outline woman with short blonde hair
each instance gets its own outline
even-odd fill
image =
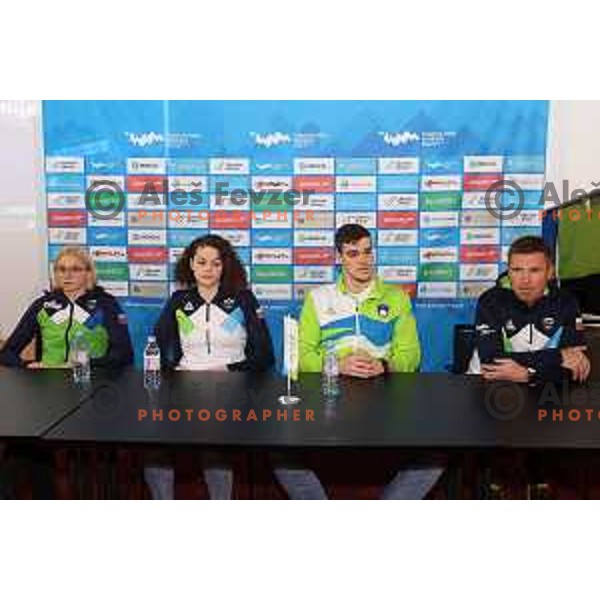
[[[62,249],[57,256],[53,264],[53,274],[52,289],[56,290],[61,288],[60,280],[61,276],[61,268],[63,268],[63,263],[67,262],[71,259],[80,263],[82,267],[87,273],[86,286],[87,291],[93,289],[97,284],[97,276],[94,262],[85,249],[80,247],[70,246]]]
[[[133,352],[125,314],[116,299],[97,284],[95,266],[87,251],[78,247],[65,247],[59,253],[54,263],[51,290],[45,293],[34,301],[24,315],[0,352],[0,365],[33,368],[68,367],[70,348],[75,335],[82,334],[89,347],[92,367],[119,367],[132,363]],[[36,356],[34,361],[24,361],[20,356],[23,350],[32,340],[36,341]]]

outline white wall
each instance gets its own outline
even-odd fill
[[[46,285],[46,246],[44,238],[45,224],[45,213],[43,209],[41,153],[40,103],[33,101],[0,101],[0,338],[6,338],[16,321],[31,301]]]
[[[568,101],[551,101],[549,125],[546,176],[547,182],[553,182],[563,201],[567,200],[562,197],[562,180],[568,179],[570,192],[576,189],[591,190],[594,186],[592,182],[600,183],[600,101]]]
[[[42,144],[40,121],[40,103],[33,101],[0,101],[0,337],[6,337],[20,315],[30,302],[47,284],[46,262],[45,219],[41,162]],[[600,183],[600,101],[552,101],[550,111],[547,162],[547,180],[555,182],[560,192],[562,179],[570,179],[570,190],[577,188],[590,189],[592,181]]]

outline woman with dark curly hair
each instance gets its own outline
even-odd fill
[[[176,279],[184,287],[173,294],[160,315],[155,332],[160,349],[163,368],[189,370],[265,371],[275,363],[270,334],[259,305],[248,285],[246,273],[231,244],[220,236],[211,234],[195,239],[185,250],[176,267]],[[230,499],[233,477],[231,468],[223,462],[223,457],[204,453],[204,472],[211,499]],[[145,477],[154,499],[172,499],[174,474],[172,467],[147,466],[145,470]]]

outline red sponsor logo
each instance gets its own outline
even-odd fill
[[[312,191],[316,193],[333,193],[335,190],[335,178],[332,176],[297,176],[293,178],[293,189],[300,192],[305,191]]]
[[[161,247],[128,247],[128,258],[130,262],[139,263],[166,263],[168,259],[168,252],[167,248]]]
[[[333,265],[335,261],[335,257],[333,248],[295,248],[293,256],[293,263],[300,265]]]
[[[250,227],[251,215],[250,211],[222,211],[224,210],[210,213],[209,224],[211,228],[232,229],[246,229]]]
[[[162,193],[165,188],[165,180],[162,176],[140,175],[138,176],[128,176],[126,180],[126,188],[128,192],[135,193],[141,193],[145,191],[149,193]]]
[[[500,261],[500,248],[497,246],[462,246],[460,249],[460,260],[464,263],[485,263],[489,262],[491,263]]]
[[[386,211],[378,213],[377,222],[378,227],[384,229],[416,229],[418,224],[417,212],[388,212]]]
[[[87,221],[86,211],[81,210],[72,210],[68,211],[48,211],[48,225],[51,227],[81,227],[86,225]]]
[[[465,191],[478,191],[476,190],[484,191],[486,190],[498,182],[503,180],[502,174],[498,173],[496,174],[464,175],[463,187]]]

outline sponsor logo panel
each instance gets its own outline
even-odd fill
[[[78,174],[84,172],[84,161],[83,157],[53,156],[46,156],[45,169],[47,173],[67,173]]]
[[[292,300],[292,284],[258,284],[253,284],[252,289],[259,302],[267,300]]]
[[[416,211],[419,207],[419,194],[387,193],[389,194],[378,194],[378,210],[383,211],[399,211],[403,210],[410,211]]]
[[[346,224],[359,224],[368,229],[375,229],[376,225],[376,212],[354,213],[346,213],[338,212],[336,215],[336,229]]]
[[[378,273],[380,277],[389,282],[415,282],[417,278],[417,266],[393,266],[383,265],[378,267]]]
[[[455,282],[420,282],[418,285],[418,289],[417,293],[419,298],[438,299],[453,298],[457,298],[458,284]]]
[[[499,272],[499,268],[497,264],[462,264],[460,267],[460,279],[463,281],[488,281],[497,279]]]
[[[377,240],[379,246],[414,246],[418,245],[419,237],[419,232],[415,230],[389,229],[387,230],[379,230]]]
[[[86,228],[49,228],[48,231],[49,244],[58,245],[86,245],[87,233]]]
[[[133,264],[129,266],[129,272],[131,280],[148,281],[167,281],[167,265],[165,264],[158,265],[148,264]]]
[[[457,263],[459,255],[457,247],[439,247],[435,248],[420,248],[419,253],[420,263]]]
[[[328,283],[334,281],[334,266],[320,266],[310,265],[308,266],[294,266],[294,279],[296,282],[309,283]]]
[[[169,292],[169,284],[166,282],[148,282],[132,281],[130,284],[130,296],[138,298],[144,298],[163,299],[167,297]]]
[[[259,264],[276,265],[287,264],[292,264],[292,254],[293,252],[291,248],[252,248],[252,264]]]

